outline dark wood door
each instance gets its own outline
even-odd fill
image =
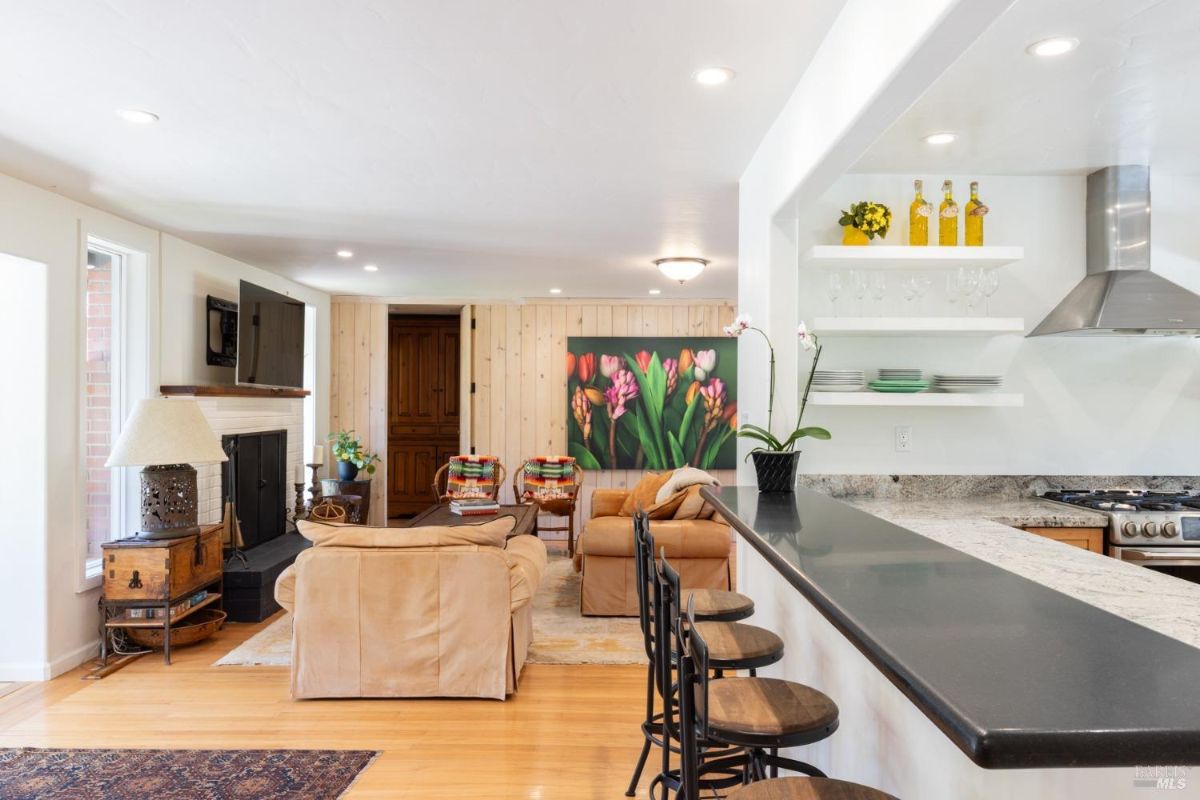
[[[431,486],[435,472],[450,456],[458,453],[460,416],[459,380],[460,344],[459,318],[455,316],[393,316],[389,321],[388,446],[388,516],[416,514],[432,502]]]

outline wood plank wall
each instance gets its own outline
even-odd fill
[[[367,450],[379,453],[382,459],[387,449],[388,306],[380,303],[332,302],[331,307],[331,333],[330,431],[354,430]],[[370,525],[386,525],[387,463],[381,460],[373,477],[370,506]],[[323,477],[336,477],[335,467],[329,444],[325,442],[327,466]]]
[[[474,307],[475,331],[471,374],[476,387],[472,409],[472,442],[477,453],[499,456],[508,469],[515,469],[525,458],[540,454],[563,454],[567,449],[566,348],[568,336],[718,336],[734,317],[733,305],[717,301],[697,304],[548,303],[478,305]],[[642,472],[624,470],[585,473],[584,493],[578,509],[577,532],[589,515],[591,492],[597,487],[628,487],[636,483]],[[715,472],[721,481],[731,483],[736,479],[733,469]],[[511,476],[501,497],[511,499]]]

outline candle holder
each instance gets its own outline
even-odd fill
[[[306,505],[306,509],[310,510],[317,505],[322,494],[318,473],[323,464],[317,463],[311,463],[306,465],[311,469],[310,502]]]
[[[304,501],[304,492],[305,484],[302,482],[293,482],[295,495],[293,509],[293,522],[298,520],[307,518],[307,512]]]

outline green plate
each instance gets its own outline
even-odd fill
[[[873,387],[877,386],[890,387],[911,387],[928,388],[931,383],[924,381],[898,381],[876,380],[868,384]]]
[[[868,387],[874,391],[884,393],[917,393],[927,391],[929,387],[925,386],[910,386],[880,385],[872,384]]]

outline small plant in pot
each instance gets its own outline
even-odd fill
[[[800,451],[796,449],[801,440],[806,437],[828,441],[832,435],[826,429],[814,426],[801,427],[814,374],[818,365],[822,349],[817,336],[801,322],[798,331],[799,342],[804,351],[814,352],[795,427],[783,439],[776,437],[772,431],[776,375],[775,354],[773,344],[765,331],[753,325],[749,315],[740,315],[724,330],[727,336],[739,337],[748,332],[755,332],[762,336],[768,347],[770,359],[767,425],[763,427],[744,423],[740,427],[736,435],[761,442],[747,456],[753,458],[759,490],[763,492],[791,492],[794,488],[798,458]]]
[[[337,462],[339,479],[345,481],[355,480],[360,470],[364,470],[369,476],[375,472],[375,463],[379,461],[378,456],[365,450],[358,438],[354,437],[354,430],[331,433],[328,440],[332,443],[332,453]]]

